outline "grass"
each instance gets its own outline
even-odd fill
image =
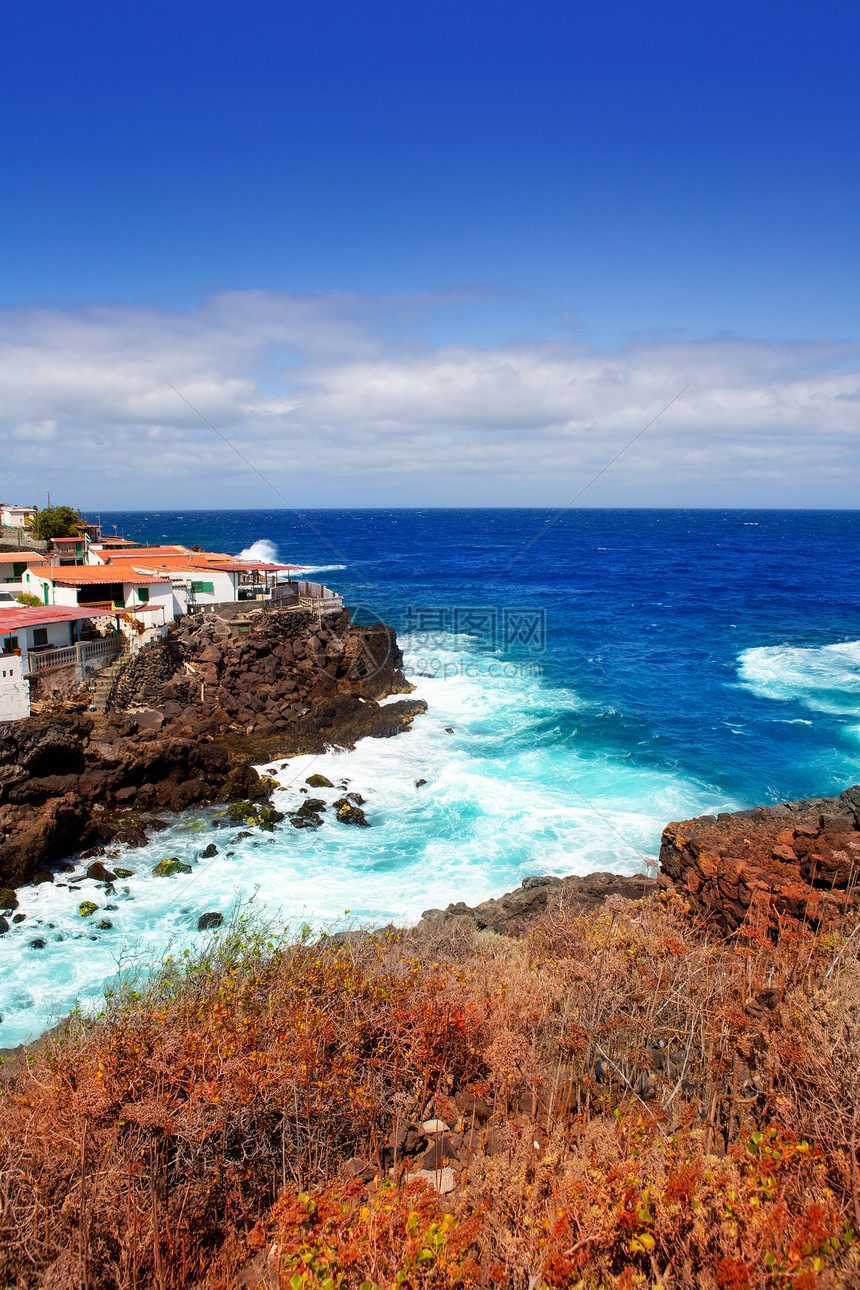
[[[777,942],[755,925],[726,943],[690,922],[680,901],[666,893],[583,917],[570,910],[546,914],[521,942],[446,924],[428,933],[291,942],[239,919],[198,953],[170,961],[154,979],[114,995],[97,1024],[77,1023],[0,1092],[0,1281],[9,1287],[166,1288],[248,1285],[319,1288],[392,1286],[651,1287],[827,1287],[860,1282],[860,1190],[856,1147],[860,1070],[860,937],[784,932]],[[444,1198],[408,1178],[426,1117],[443,1118],[458,1187]],[[357,1156],[364,1181],[343,1170]]]

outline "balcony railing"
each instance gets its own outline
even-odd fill
[[[29,675],[33,676],[50,669],[86,662],[94,659],[114,656],[120,653],[125,643],[121,635],[75,644],[65,647],[41,649],[37,651],[31,650],[28,655]]]

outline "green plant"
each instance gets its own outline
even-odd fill
[[[84,522],[80,512],[70,506],[54,506],[34,513],[32,528],[35,536],[41,540],[49,540],[56,537],[75,536],[79,528]]]

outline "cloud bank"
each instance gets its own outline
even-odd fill
[[[259,479],[175,392],[172,385],[296,505],[564,505],[694,377],[694,383],[581,498],[588,505],[747,505],[854,506],[860,451],[860,342],[830,340],[766,341],[731,338],[633,341],[623,349],[601,350],[578,341],[518,339],[492,348],[475,344],[432,345],[421,337],[420,321],[438,302],[420,297],[383,300],[335,293],[306,296],[260,292],[221,293],[188,310],[120,305],[0,310],[0,422],[3,438],[2,499],[30,502],[41,489],[88,508],[278,505]]]

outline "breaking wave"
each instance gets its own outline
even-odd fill
[[[739,655],[738,673],[742,686],[762,698],[796,702],[806,709],[841,717],[860,717],[860,640],[817,647],[768,646],[747,649]]]
[[[237,559],[244,560],[253,560],[268,563],[278,563],[278,547],[270,539],[258,539],[249,546],[238,553]]]

